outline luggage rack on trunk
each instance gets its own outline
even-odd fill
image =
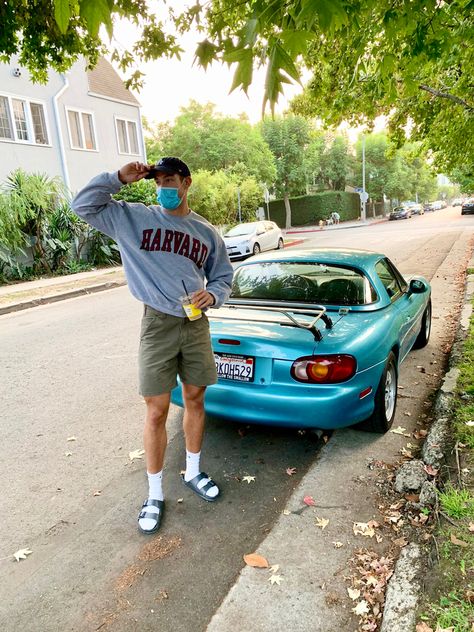
[[[285,303],[285,308],[279,307],[283,304],[277,301],[271,302],[266,302],[265,306],[258,302],[247,299],[239,300],[233,299],[228,301],[218,309],[220,310],[227,309],[233,311],[241,308],[258,311],[275,312],[283,315],[291,322],[279,321],[279,323],[288,326],[294,326],[309,330],[316,341],[322,341],[322,334],[315,324],[320,320],[324,321],[326,329],[331,329],[333,325],[331,318],[327,315],[325,306],[319,305],[309,306],[299,303]],[[232,314],[228,316],[219,315],[213,316],[211,307],[210,314],[208,311],[208,317],[213,318],[246,321],[250,319],[240,316]],[[315,317],[308,323],[297,320],[288,312],[295,314],[302,314]],[[253,318],[252,322],[268,322],[268,319],[263,319]]]

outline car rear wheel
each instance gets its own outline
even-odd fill
[[[397,399],[397,384],[398,380],[397,369],[397,361],[394,353],[390,352],[379,384],[374,399],[374,410],[371,416],[359,425],[359,428],[366,431],[377,433],[384,433],[388,431],[392,425],[395,415]]]
[[[260,253],[261,251],[261,249],[258,243],[255,243],[253,247],[253,255],[256,255]]]
[[[422,318],[422,322],[420,331],[417,337],[413,346],[414,349],[419,349],[425,347],[429,341],[431,329],[431,314],[432,310],[431,305],[431,301],[429,301]]]
[[[278,241],[277,250],[278,248],[278,250],[283,248],[284,244],[283,240],[281,237]]]

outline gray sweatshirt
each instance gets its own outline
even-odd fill
[[[147,206],[141,203],[129,203],[112,199],[111,194],[116,193],[123,186],[116,173],[102,173],[96,177],[76,195],[72,203],[73,210],[88,223],[115,240],[118,244],[129,288],[133,296],[142,302],[162,312],[177,316],[185,316],[179,298],[184,295],[183,280],[189,293],[205,288],[215,297],[215,306],[220,306],[230,295],[233,271],[223,240],[213,226],[204,218],[192,211],[186,216],[174,216],[158,205]]]

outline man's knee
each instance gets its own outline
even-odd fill
[[[206,387],[196,386],[187,384],[183,384],[183,396],[184,402],[186,407],[191,408],[203,408],[204,404],[204,399],[205,391]]]
[[[160,396],[144,397],[147,408],[147,421],[155,425],[160,425],[165,423],[167,418],[170,402],[169,394],[161,395]]]

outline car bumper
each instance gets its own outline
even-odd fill
[[[462,208],[461,213],[462,215],[469,214],[474,214],[474,207],[469,207],[467,208]]]
[[[310,385],[296,382],[292,384],[273,383],[268,385],[233,382],[222,380],[206,389],[205,410],[208,415],[236,422],[288,427],[333,429],[346,427],[367,419],[374,411],[374,396],[383,371],[384,362],[365,371],[358,373],[349,381],[341,384],[316,384]],[[172,392],[172,402],[177,405],[184,406],[180,384]],[[359,394],[370,386],[373,391],[361,399]]]
[[[251,251],[244,248],[242,249],[236,248],[231,249],[233,250],[227,249],[227,255],[228,253],[230,259],[240,259],[245,258],[251,256],[252,252]]]

